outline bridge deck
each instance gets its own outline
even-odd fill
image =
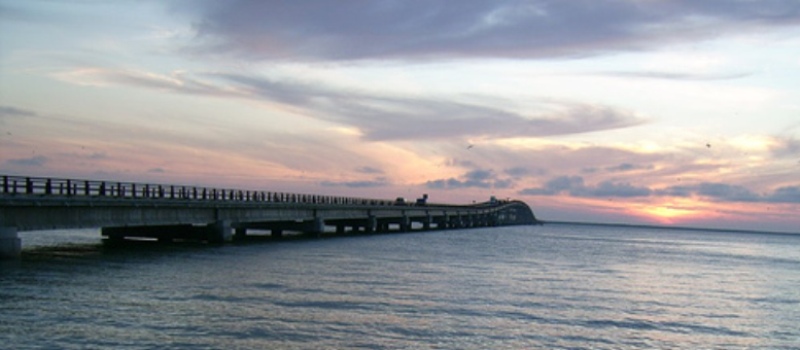
[[[471,205],[427,204],[422,205],[399,203],[389,200],[265,191],[252,191],[191,186],[13,176],[2,176],[2,187],[0,191],[0,251],[4,243],[19,245],[16,231],[101,227],[105,236],[114,239],[129,237],[148,237],[162,239],[196,239],[222,243],[231,239],[233,230],[240,235],[245,235],[248,229],[270,230],[273,235],[281,235],[284,230],[321,234],[329,227],[340,233],[348,230],[368,232],[409,231],[415,225],[424,229],[436,229],[526,224],[537,223],[534,214],[525,203],[518,201],[501,201]]]

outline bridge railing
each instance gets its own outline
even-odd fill
[[[388,200],[335,196],[279,192],[242,190],[194,186],[153,184],[129,182],[66,179],[2,175],[0,194],[5,195],[88,197],[139,199],[186,200],[236,202],[297,203],[310,204],[347,205],[391,206],[396,203]]]

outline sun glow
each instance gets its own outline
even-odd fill
[[[702,216],[703,212],[702,210],[691,208],[681,205],[675,205],[667,203],[667,204],[647,206],[637,210],[644,216],[648,217],[663,224],[671,224],[685,220]]]

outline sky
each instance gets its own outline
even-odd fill
[[[492,196],[524,200],[542,220],[668,225],[800,233],[800,2],[793,0],[495,0],[257,1],[165,0],[0,0],[0,174],[193,185],[391,199],[429,194],[431,203],[468,203],[486,201]]]

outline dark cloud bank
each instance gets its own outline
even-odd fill
[[[579,176],[561,176],[553,178],[547,182],[542,187],[525,189],[518,192],[522,195],[542,195],[546,196],[564,194],[576,197],[595,198],[626,198],[664,196],[679,197],[703,197],[722,202],[756,202],[779,203],[800,203],[800,186],[791,186],[781,187],[769,193],[758,194],[742,186],[720,183],[706,182],[689,185],[672,186],[662,189],[653,189],[633,185],[628,182],[603,181],[593,186],[585,184],[583,178]]]
[[[524,58],[580,57],[618,51],[641,50],[668,44],[710,39],[729,34],[800,23],[800,2],[793,0],[667,0],[646,2],[630,0],[582,0],[560,1],[532,0],[462,0],[346,1],[330,2],[308,1],[192,1],[178,0],[173,3],[173,12],[191,15],[200,41],[188,50],[196,54],[230,55],[253,60],[319,60],[330,61],[376,59],[413,60],[492,57]]]

